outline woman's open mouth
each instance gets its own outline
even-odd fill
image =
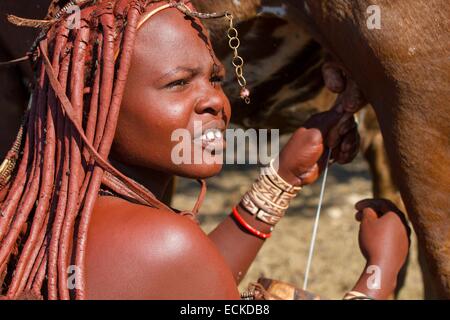
[[[207,149],[209,151],[219,151],[223,150],[225,146],[224,131],[221,130],[217,128],[206,129],[205,131],[201,136],[196,139],[196,143],[197,142],[201,143],[203,149]]]

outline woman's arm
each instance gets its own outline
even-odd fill
[[[376,300],[384,300],[389,298],[393,293],[397,284],[397,278],[399,270],[395,269],[391,261],[368,261],[360,277],[352,290],[355,291],[360,292]]]
[[[238,285],[245,275],[260,249],[266,240],[255,236],[251,234],[241,227],[231,214],[223,221],[209,234],[209,238],[213,241],[218,249],[229,265],[236,281]],[[270,226],[263,222],[253,219],[255,218],[240,205],[238,205],[237,210],[241,217],[255,228],[264,233],[270,233]]]
[[[318,178],[320,170],[319,160],[323,154],[325,148],[324,144],[329,145],[330,141],[334,141],[335,145],[333,159],[340,163],[346,163],[351,161],[357,153],[359,142],[356,128],[353,124],[353,117],[338,112],[334,109],[311,117],[304,126],[296,131],[281,152],[279,156],[279,166],[278,175],[284,180],[294,186],[306,185],[314,182]],[[266,240],[249,233],[231,214],[208,235],[229,264],[237,283],[241,281],[262,246]],[[236,207],[238,213],[246,223],[261,232],[266,234],[271,232],[271,226],[257,219],[240,204]]]

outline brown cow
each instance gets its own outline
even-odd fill
[[[450,298],[450,107],[450,16],[450,2],[446,0],[425,0],[403,1],[377,0],[305,0],[289,2],[298,9],[299,19],[314,35],[346,68],[375,109],[390,161],[394,168],[393,172],[419,240],[424,246],[430,267],[441,294]],[[368,7],[376,4],[382,16],[381,29],[368,28]]]
[[[237,18],[241,45],[240,49],[245,59],[245,74],[252,92],[252,105],[246,105],[240,100],[231,64],[226,63],[229,70],[225,88],[233,104],[233,122],[238,123],[247,128],[279,128],[282,133],[290,133],[303,124],[310,114],[328,109],[336,99],[336,95],[325,89],[321,70],[326,57],[324,50],[298,22],[298,17],[292,5],[281,0],[243,0],[239,1],[226,0],[220,1],[199,1],[197,5],[204,12],[230,10]],[[380,130],[373,109],[369,107],[359,113],[360,123],[360,134],[362,138],[361,151],[368,162],[373,180],[373,193],[375,198],[386,198],[392,200],[402,209],[403,205],[398,189],[392,178]],[[216,51],[223,61],[229,61],[231,57],[228,41],[224,41],[226,30],[224,25],[215,21],[204,21],[212,31]],[[401,289],[406,275],[406,267],[399,278],[397,292]],[[434,298],[434,291],[425,284],[425,298]],[[425,263],[420,262],[422,269],[426,268]]]

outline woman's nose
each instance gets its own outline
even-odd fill
[[[213,90],[206,90],[202,96],[198,101],[195,108],[196,113],[201,114],[208,113],[213,115],[217,115],[223,112],[225,103],[223,94],[220,94],[216,88],[210,88]]]

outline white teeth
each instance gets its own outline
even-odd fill
[[[204,140],[211,142],[215,140],[216,139],[222,139],[223,137],[223,136],[222,132],[218,129],[211,129],[201,136],[201,139]]]
[[[210,130],[212,131],[208,131],[206,134],[207,139],[211,141],[214,140],[215,136],[215,135],[214,131]]]

